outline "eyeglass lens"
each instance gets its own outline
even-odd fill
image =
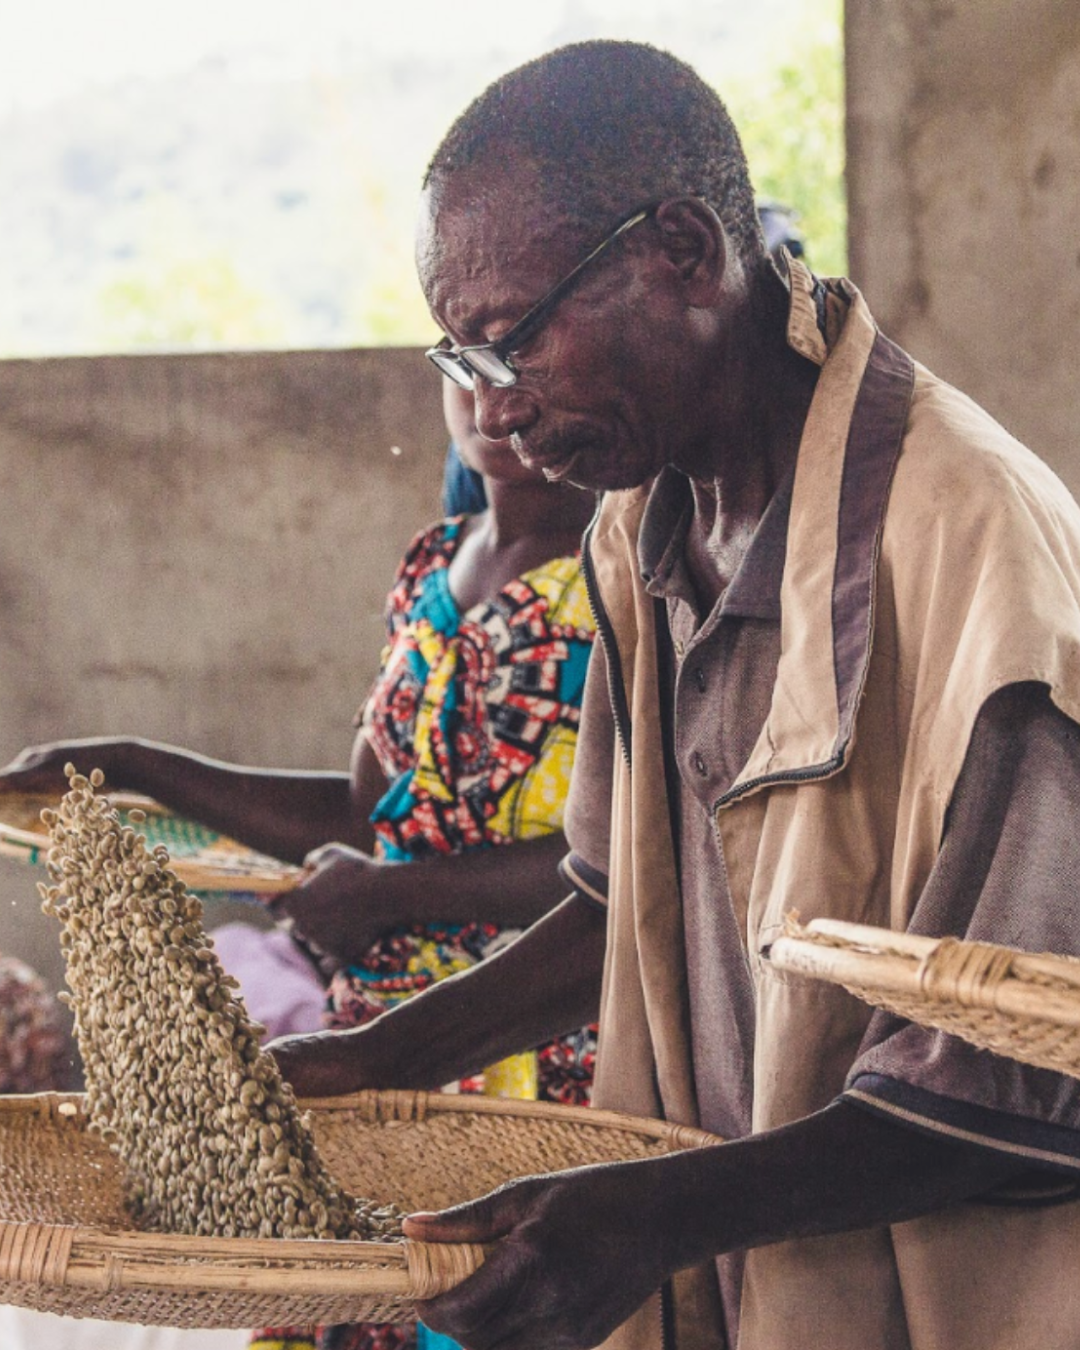
[[[461,387],[467,390],[473,390],[475,386],[473,373],[457,354],[438,349],[433,349],[427,353],[429,358],[441,372]]]
[[[482,376],[487,382],[497,387],[505,387],[515,384],[517,377],[515,371],[493,350],[484,346],[466,351],[462,358],[471,369]]]
[[[475,375],[479,374],[486,381],[496,387],[509,387],[516,383],[517,375],[505,361],[491,350],[484,348],[474,348],[462,353],[443,348],[435,348],[428,353],[429,357],[440,370],[462,387],[470,390],[475,387]]]

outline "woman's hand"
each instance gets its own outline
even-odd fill
[[[43,744],[26,748],[9,764],[0,770],[0,792],[13,792],[53,794],[58,797],[67,791],[68,785],[64,770],[65,763],[73,762],[82,774],[88,774],[96,767],[105,773],[107,787],[114,789],[123,787],[122,774],[123,755],[126,742],[111,738],[84,738]]]
[[[278,895],[269,907],[276,918],[290,920],[296,933],[320,952],[340,962],[359,962],[382,933],[396,924],[409,921],[390,892],[387,874],[402,870],[380,862],[355,849],[336,843],[323,846],[307,856],[304,864],[309,873],[296,888]]]

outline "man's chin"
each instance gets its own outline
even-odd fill
[[[594,492],[624,491],[639,488],[649,481],[650,476],[639,472],[635,473],[629,466],[620,463],[599,465],[594,462],[590,464],[583,456],[581,461],[574,465],[570,473],[560,480],[571,483],[575,486]]]
[[[646,480],[641,474],[636,474],[632,467],[601,453],[597,446],[590,443],[567,449],[562,447],[538,447],[531,451],[522,441],[512,438],[515,451],[526,466],[541,473],[549,482],[564,483],[593,492],[628,489],[639,486]]]
[[[528,460],[524,461],[534,472],[538,470],[548,482],[556,483],[568,480],[570,472],[573,467],[576,456],[572,456],[566,460],[544,461]]]

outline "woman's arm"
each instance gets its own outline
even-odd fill
[[[101,767],[108,787],[144,793],[175,812],[227,834],[252,847],[286,861],[300,863],[309,852],[332,838],[361,844],[364,834],[357,827],[349,776],[343,773],[267,770],[226,763],[168,745],[135,738],[91,738],[31,747],[0,773],[0,791],[61,792],[67,788],[62,766],[70,759],[83,773]]]
[[[558,864],[567,851],[562,832],[538,839],[422,860],[403,865],[379,862],[362,852],[334,843],[319,849],[307,859],[315,871],[296,888],[277,897],[271,906],[276,917],[292,919],[297,932],[327,955],[346,963],[360,962],[380,934],[398,925],[430,922],[445,923],[491,922],[504,927],[527,927],[549,911],[566,890],[558,875]]]

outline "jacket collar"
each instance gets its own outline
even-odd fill
[[[796,350],[822,366],[802,436],[793,481],[781,588],[781,652],[769,715],[744,770],[714,806],[721,809],[763,788],[779,783],[823,779],[842,769],[854,743],[855,719],[868,671],[873,634],[877,566],[889,490],[905,430],[914,382],[912,358],[878,332],[860,292],[848,281],[819,281],[798,260],[787,260],[791,302],[787,336]],[[612,702],[624,754],[631,759],[630,686],[636,666],[636,629],[624,605],[654,604],[641,580],[637,545],[650,485],[605,496],[587,532],[583,560],[590,598],[607,654]],[[609,613],[605,601],[609,596],[616,607]]]
[[[878,332],[862,296],[848,281],[821,283],[799,262],[788,260],[791,301],[788,336],[793,347],[822,366],[800,444],[794,481],[781,594],[781,653],[771,707],[759,740],[742,772],[716,806],[722,807],[771,784],[828,777],[842,768],[854,742],[855,718],[866,680],[872,643],[877,565],[889,491],[904,432],[914,381],[914,365],[909,356]]]

